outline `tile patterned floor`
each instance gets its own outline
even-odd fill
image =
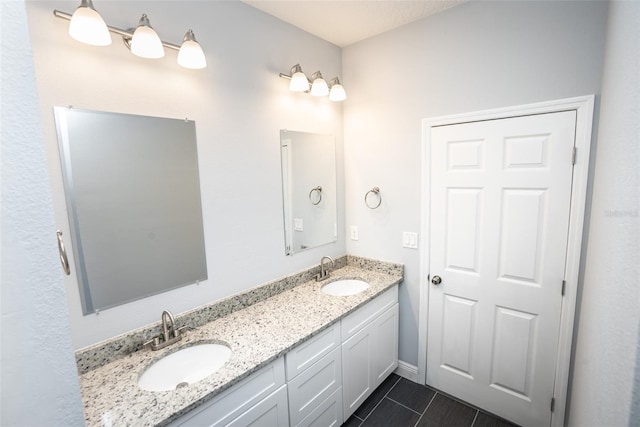
[[[414,383],[393,373],[358,409],[343,425],[343,427],[436,427],[440,426],[471,427],[517,427],[516,425],[481,411],[475,408],[452,399],[431,388]]]

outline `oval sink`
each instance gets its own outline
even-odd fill
[[[342,280],[338,280],[327,284],[322,287],[321,290],[323,293],[334,296],[347,296],[359,294],[369,288],[369,284],[363,280],[355,279],[344,279]]]
[[[230,357],[232,352],[228,346],[220,344],[204,343],[181,349],[162,358],[150,365],[139,378],[138,383],[140,388],[150,391],[162,391],[173,390],[199,381],[212,374],[223,366]]]

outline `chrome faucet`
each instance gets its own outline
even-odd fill
[[[180,332],[183,328],[176,328],[175,318],[169,310],[164,310],[161,315],[162,329],[161,335],[156,336],[142,345],[144,346],[151,344],[151,350],[159,350],[180,340],[181,340],[182,336]]]
[[[175,325],[175,319],[171,312],[167,310],[164,310],[161,315],[162,325],[162,332],[165,343],[166,342],[173,338],[175,338],[176,334]],[[173,337],[170,336],[171,333],[173,333]],[[167,321],[168,318],[168,323]]]
[[[321,281],[327,279],[329,276],[329,272],[325,267],[325,260],[329,260],[331,263],[332,267],[334,267],[335,263],[333,259],[329,256],[323,256],[321,260],[320,266],[321,270],[319,274],[316,277],[316,281]]]

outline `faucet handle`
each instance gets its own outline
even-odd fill
[[[189,328],[185,325],[175,329],[174,332],[174,338],[177,338],[181,336],[182,335],[182,331],[187,329]]]
[[[147,341],[142,344],[142,347],[145,347],[150,344],[154,347],[158,346],[160,342],[160,337],[158,336],[154,336],[154,337]]]

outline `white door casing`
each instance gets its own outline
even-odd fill
[[[586,190],[593,100],[592,96],[534,105],[434,119],[424,120],[423,241],[431,241],[434,246],[423,250],[421,282],[419,380],[429,379],[430,384],[522,424],[549,425],[563,425],[564,413]],[[429,273],[443,277],[438,288],[426,281]],[[577,148],[576,165],[571,167],[573,140]],[[565,298],[561,298],[562,280],[567,284]],[[550,412],[551,397],[556,399],[555,413]],[[438,144],[437,138],[451,143]],[[497,134],[491,129],[502,128]]]

